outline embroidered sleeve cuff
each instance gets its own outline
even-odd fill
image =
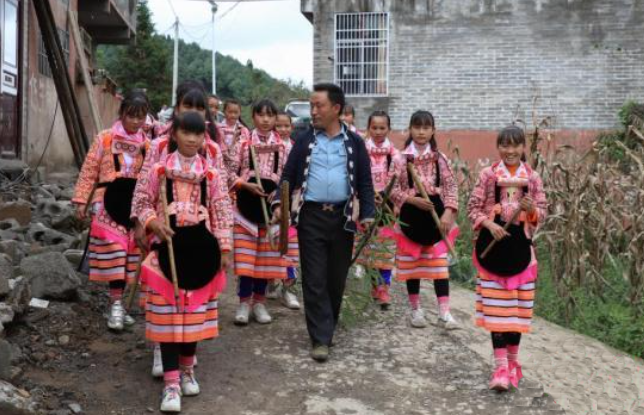
[[[479,230],[481,227],[483,222],[488,219],[488,217],[484,215],[478,216],[474,223],[474,230]]]
[[[537,224],[539,219],[538,210],[537,212],[536,210],[529,214],[528,213],[527,220],[532,224]]]
[[[141,217],[140,222],[144,224],[144,229],[146,229],[147,231],[149,223],[157,218],[156,214],[149,212],[151,213],[143,213]]]
[[[453,213],[458,213],[458,204],[450,202],[449,202],[445,204],[445,208],[449,208],[453,210],[455,212]]]
[[[241,188],[241,186],[244,182],[245,181],[240,178],[239,178],[234,181],[232,188],[233,191],[239,191]]]

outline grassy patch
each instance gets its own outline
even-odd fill
[[[622,276],[622,270],[619,263],[614,264],[603,272],[603,276],[607,283],[607,287],[602,296],[593,295],[589,290],[581,288],[572,289],[569,294],[570,301],[563,300],[558,293],[547,266],[548,257],[542,255],[535,307],[536,314],[550,321],[594,338],[606,344],[644,359],[644,316],[641,311],[630,305],[627,298],[629,286]]]
[[[606,344],[644,359],[644,311],[630,305],[628,300],[629,284],[624,278],[624,266],[619,262],[615,262],[602,273],[605,283],[605,289],[601,295],[593,295],[589,289],[579,288],[566,290],[569,300],[560,295],[550,273],[549,258],[557,253],[550,253],[543,244],[537,243],[539,263],[539,277],[537,281],[537,297],[535,303],[535,313],[546,320],[594,338]],[[461,213],[458,220],[461,232],[456,244],[458,256],[450,270],[450,278],[460,285],[473,290],[476,283],[476,271],[472,264],[471,257],[473,246],[473,232],[465,214]]]

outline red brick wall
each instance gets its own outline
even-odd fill
[[[456,146],[459,149],[461,158],[471,163],[476,163],[478,160],[487,158],[493,160],[498,157],[496,146],[497,131],[483,130],[451,130],[437,132],[437,141],[440,150],[449,155]],[[542,151],[551,151],[563,145],[570,145],[581,151],[589,149],[593,141],[602,132],[597,130],[558,130],[549,132],[551,139],[542,143]],[[405,141],[408,135],[407,131],[394,131],[390,136],[396,147],[402,149]]]

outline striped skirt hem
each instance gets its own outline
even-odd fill
[[[219,332],[218,325],[218,307],[217,298],[214,296],[195,311],[179,313],[176,307],[170,304],[160,295],[153,290],[148,289],[145,296],[146,300],[146,337],[149,341],[156,342],[183,343],[197,342],[218,337]]]
[[[134,248],[129,252],[125,251],[119,244],[93,237],[91,237],[88,252],[88,256],[90,269],[89,276],[89,280],[95,282],[125,281],[130,284],[134,279],[141,258],[139,248]]]
[[[396,278],[399,281],[404,281],[416,279],[438,280],[449,278],[449,264],[446,253],[437,257],[427,251],[423,251],[419,257],[415,258],[411,256],[397,253],[396,258],[397,275]]]
[[[513,290],[506,289],[497,282],[487,278],[480,274],[477,279],[476,294],[476,325],[492,332],[510,332],[529,333],[531,329],[536,288],[536,282],[526,283]]]
[[[234,229],[234,249],[235,275],[270,280],[287,278],[287,267],[291,265],[291,261],[281,255],[278,250],[272,248],[267,236],[267,230],[264,228],[260,228],[258,237],[253,236],[249,231],[239,224],[235,224]]]
[[[364,266],[382,270],[392,270],[395,268],[396,254],[396,243],[392,239],[379,236],[372,243],[368,244],[363,250],[359,258],[356,262],[359,264]],[[359,241],[356,241],[354,248],[354,253]]]

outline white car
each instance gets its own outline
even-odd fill
[[[305,130],[309,127],[311,122],[310,109],[310,104],[308,101],[300,100],[294,100],[287,104],[284,111],[291,116],[293,126],[293,130],[292,137],[295,137],[300,131]]]

